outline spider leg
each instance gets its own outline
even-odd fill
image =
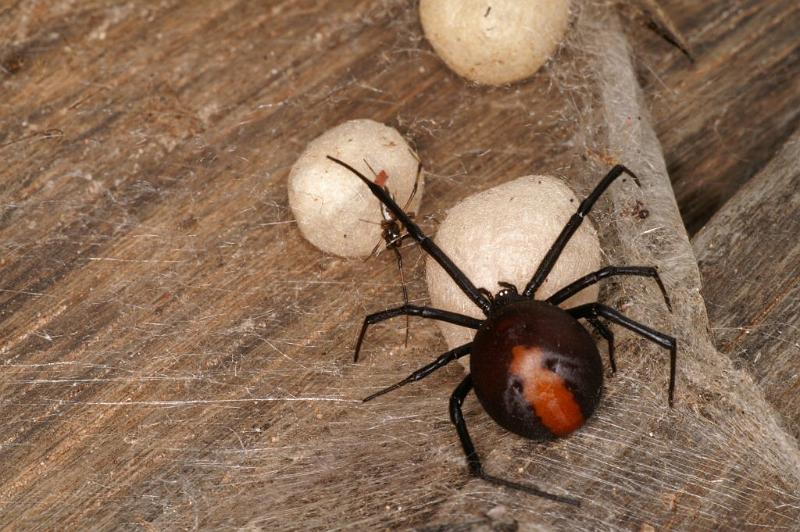
[[[365,262],[374,257],[376,257],[380,254],[379,249],[384,242],[383,238],[381,238],[376,244],[375,246],[370,253],[370,254],[365,257],[364,257],[363,261]]]
[[[594,317],[586,317],[587,320],[607,342],[608,346],[608,355],[612,373],[616,373],[617,369],[615,359],[615,341],[613,332],[601,321]]]
[[[546,301],[554,305],[558,305],[578,292],[591,285],[596,283],[605,278],[613,276],[630,275],[646,277],[650,277],[654,279],[660,289],[666,305],[670,311],[672,310],[671,303],[665,287],[660,277],[657,269],[653,267],[633,266],[609,266],[578,279],[549,297]]]
[[[462,412],[462,405],[466,396],[473,388],[472,377],[468,374],[452,394],[449,407],[451,420],[455,426],[472,475],[494,484],[518,490],[547,499],[580,507],[580,501],[546,492],[535,487],[510,481],[487,474],[484,470],[479,457],[469,434]]]
[[[568,311],[574,318],[591,316],[596,317],[601,316],[628,329],[645,338],[669,350],[670,352],[670,373],[668,393],[668,400],[671,408],[673,403],[676,369],[677,347],[677,342],[675,338],[648,327],[629,318],[616,310],[604,305],[597,303],[592,303],[573,308]]]
[[[409,302],[408,296],[408,292],[404,276],[402,255],[397,246],[392,246],[392,250],[394,251],[396,257],[400,278],[403,297],[404,306],[408,306]],[[406,313],[406,320],[405,339],[404,344],[406,348],[408,345],[409,331],[410,323],[410,316]]]
[[[402,222],[408,232],[419,244],[448,274],[459,287],[487,316],[491,309],[491,304],[486,298],[452,261],[413,221],[381,187],[371,181],[353,167],[340,160],[328,155],[328,159],[351,171],[367,185],[375,197],[390,210],[393,215]]]
[[[471,342],[445,353],[429,364],[417,370],[404,379],[365,398],[363,402],[369,401],[377,397],[411,383],[422,379],[436,370],[441,368],[453,361],[469,354],[472,346]]]
[[[609,172],[598,184],[592,192],[581,202],[576,213],[572,216],[559,235],[554,243],[545,256],[531,279],[523,291],[523,296],[532,297],[536,291],[546,279],[566,245],[582,223],[583,219],[591,210],[597,200],[616,179],[624,173],[629,174],[640,187],[639,178],[623,165],[616,165]]]
[[[395,247],[399,246],[406,237],[410,237],[411,236],[407,234],[408,233],[401,235],[390,240],[386,241],[386,246],[387,248],[391,247]]]
[[[417,192],[420,180],[422,173],[422,165],[421,161],[418,161],[418,165],[416,177],[414,185],[408,199],[407,199],[406,203],[403,208],[404,211],[407,211],[413,200]],[[411,218],[413,218],[413,214],[409,213]]]
[[[474,329],[478,329],[483,321],[468,316],[440,309],[410,305],[403,305],[403,306],[368,315],[365,318],[355,347],[354,358],[354,362],[357,362],[364,337],[369,326],[400,315],[415,316],[443,321]]]

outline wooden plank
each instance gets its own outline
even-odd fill
[[[703,290],[718,348],[729,355],[735,362],[750,371],[795,438],[800,438],[800,404],[795,400],[800,390],[800,239],[800,134],[796,133],[767,167],[736,194],[695,237],[693,243],[704,280]]]
[[[512,521],[578,527],[699,526],[720,521],[741,528],[761,517],[776,525],[793,520],[794,454],[746,381],[732,391],[725,359],[708,350],[701,305],[694,295],[696,274],[657,150],[613,151],[604,129],[639,122],[620,106],[613,122],[598,101],[596,77],[583,75],[597,57],[575,33],[555,61],[528,83],[493,89],[470,86],[447,71],[424,43],[412,4],[404,1],[289,1],[262,6],[232,0],[204,3],[164,2],[143,7],[120,2],[48,3],[19,2],[0,10],[0,35],[12,36],[2,48],[0,209],[0,406],[0,524],[12,528],[226,527],[303,528],[423,526],[433,521],[468,526],[502,503]],[[445,346],[434,324],[416,321],[408,351],[402,349],[403,324],[371,332],[363,364],[350,364],[352,343],[362,315],[401,298],[392,261],[346,261],[321,254],[299,236],[286,206],[285,176],[307,141],[344,119],[367,117],[392,123],[416,143],[430,171],[420,220],[429,231],[447,207],[473,192],[533,171],[555,173],[585,194],[615,155],[642,173],[647,197],[621,186],[596,214],[610,260],[659,262],[684,314],[668,317],[648,283],[620,284],[603,297],[657,326],[679,326],[688,343],[676,411],[666,410],[664,354],[620,333],[621,373],[609,384],[603,410],[582,434],[554,445],[539,445],[511,437],[487,419],[472,400],[467,407],[472,429],[492,468],[585,499],[579,512],[470,482],[446,412],[447,396],[464,373],[454,366],[389,399],[364,406],[359,399],[429,360]],[[418,259],[410,287],[416,301],[426,301]],[[652,215],[644,221],[629,214],[645,199]]]
[[[739,0],[724,2],[696,2],[689,0],[665,0],[664,7],[685,35],[697,58],[696,64],[691,65],[681,54],[636,25],[630,25],[627,31],[636,33],[640,76],[654,116],[654,126],[664,148],[670,174],[683,217],[690,234],[697,232],[723,203],[767,164],[786,140],[800,125],[800,44],[796,36],[800,21],[800,4],[793,0],[758,2]]]

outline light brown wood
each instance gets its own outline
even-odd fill
[[[796,400],[800,391],[800,238],[800,134],[795,134],[767,167],[736,194],[712,219],[695,238],[693,242],[704,280],[703,290],[717,346],[737,363],[752,373],[767,398],[781,415],[784,423],[796,438],[800,438],[800,403]]]
[[[763,2],[743,0],[723,2],[695,2],[684,0],[663,0],[663,6],[685,36],[697,59],[693,66],[679,53],[635,25],[628,29],[636,34],[638,43],[649,42],[662,53],[652,53],[649,48],[639,49],[639,71],[654,117],[654,126],[664,147],[669,169],[683,217],[690,234],[696,233],[722,204],[771,160],[786,140],[800,125],[800,42],[795,36],[800,25],[800,4],[792,0]]]
[[[506,522],[576,528],[709,527],[722,522],[738,529],[797,522],[797,453],[745,372],[737,373],[708,344],[695,262],[679,221],[658,146],[643,117],[623,42],[614,41],[625,90],[612,97],[609,71],[598,70],[598,37],[576,29],[556,59],[529,82],[493,90],[470,85],[448,72],[422,39],[413,3],[402,1],[285,1],[264,5],[231,1],[209,3],[167,2],[145,6],[102,1],[76,4],[19,2],[0,8],[0,77],[0,407],[0,524],[9,528],[190,528],[259,527],[274,529],[386,528]],[[466,408],[471,430],[490,470],[585,500],[580,511],[470,481],[446,411],[448,396],[464,373],[455,365],[382,401],[362,406],[359,399],[428,362],[445,347],[434,323],[414,319],[409,349],[402,349],[404,321],[371,331],[362,364],[352,365],[352,345],[363,315],[401,301],[395,264],[391,260],[349,261],[323,255],[301,238],[288,212],[284,178],[308,140],[342,121],[360,116],[388,122],[414,141],[430,172],[418,221],[432,232],[445,209],[474,192],[534,171],[558,174],[584,195],[611,163],[622,158],[644,177],[642,192],[622,182],[595,213],[610,261],[659,263],[680,310],[667,315],[655,288],[643,281],[620,282],[606,291],[604,301],[676,334],[684,343],[676,410],[666,409],[666,358],[663,352],[619,332],[620,374],[608,382],[601,412],[575,438],[543,446],[509,436],[490,421],[471,398]],[[425,302],[418,249],[406,250],[412,299]],[[702,97],[680,112],[719,116]],[[713,2],[706,21],[717,35],[728,19],[712,22],[723,2]],[[670,158],[691,142],[677,132],[667,145]],[[707,132],[713,123],[699,119],[683,132]],[[698,59],[703,68],[725,73],[724,65]],[[781,83],[776,109],[790,102]],[[678,80],[683,66],[669,63]],[[642,221],[640,201],[651,213]]]

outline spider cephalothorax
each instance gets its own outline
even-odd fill
[[[669,308],[670,303],[658,273],[654,267],[607,267],[580,278],[544,300],[535,299],[535,293],[548,276],[562,251],[602,193],[623,173],[630,175],[638,185],[639,179],[623,165],[614,166],[580,205],[545,256],[523,291],[508,283],[500,283],[501,290],[493,296],[488,290],[476,287],[436,244],[424,233],[382,187],[372,182],[348,164],[329,156],[331,160],[349,169],[364,182],[394,217],[402,222],[407,232],[448,274],[485,316],[483,320],[440,309],[408,305],[369,315],[365,319],[354,350],[356,360],[369,325],[400,315],[425,317],[476,329],[473,341],[451,350],[403,380],[364,399],[368,401],[426,376],[454,360],[470,354],[470,372],[451,395],[450,416],[456,428],[472,474],[490,482],[569,504],[580,504],[577,500],[548,493],[529,485],[510,481],[485,473],[468,432],[460,406],[473,387],[482,406],[496,422],[511,432],[537,441],[567,436],[584,424],[593,413],[600,399],[603,381],[602,363],[594,341],[578,320],[587,320],[608,343],[611,369],[616,372],[613,334],[599,317],[616,323],[668,349],[670,353],[669,404],[673,402],[677,348],[675,339],[628,318],[614,309],[598,303],[587,304],[565,310],[557,306],[579,291],[609,276],[634,275],[654,278]]]
[[[491,309],[495,310],[501,307],[524,298],[520,295],[516,287],[510,283],[501,281],[497,283],[501,288],[494,296],[490,291],[484,288],[479,288],[479,292],[485,296],[490,302]]]

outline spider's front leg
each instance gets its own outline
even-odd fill
[[[356,176],[366,185],[377,199],[405,226],[406,230],[433,259],[442,267],[465,294],[487,315],[491,312],[491,303],[439,247],[435,244],[394,200],[383,188],[368,179],[360,172],[350,165],[328,154],[327,158],[352,172]]]
[[[584,219],[589,213],[598,199],[613,182],[624,173],[631,176],[639,187],[641,186],[638,178],[633,172],[623,165],[615,165],[595,188],[580,204],[577,210],[564,227],[554,243],[545,255],[533,276],[523,291],[524,297],[533,297],[536,291],[543,283],[571,238],[581,225]]]

